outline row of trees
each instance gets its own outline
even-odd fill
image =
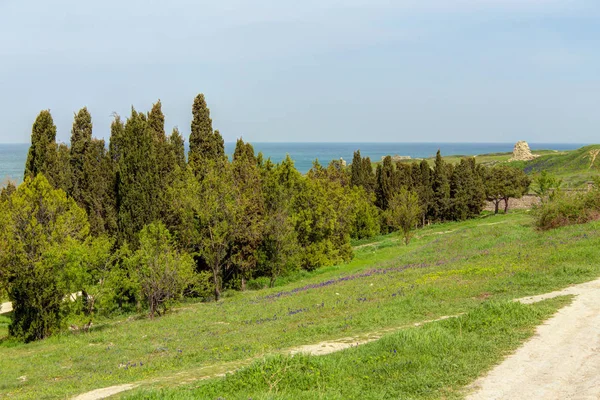
[[[56,143],[56,129],[49,111],[42,111],[34,123],[23,185],[4,187],[0,199],[0,279],[15,307],[10,334],[28,341],[46,337],[61,327],[67,315],[90,319],[97,313],[110,313],[147,308],[151,317],[164,312],[171,303],[183,295],[219,299],[225,287],[245,290],[247,280],[265,276],[273,285],[277,277],[297,269],[311,270],[320,267],[352,259],[351,238],[365,238],[398,229],[403,232],[407,244],[416,225],[434,221],[457,220],[479,215],[486,197],[504,199],[524,191],[529,182],[512,169],[485,168],[466,158],[455,166],[446,163],[438,152],[433,170],[426,162],[393,164],[389,156],[374,170],[370,160],[356,153],[350,169],[335,161],[324,167],[317,160],[306,176],[299,173],[289,157],[277,165],[255,153],[253,147],[240,139],[230,160],[225,154],[221,133],[214,130],[204,95],[197,96],[193,104],[189,151],[186,158],[183,138],[176,128],[167,137],[160,100],[147,114],[133,110],[125,121],[115,114],[108,149],[104,141],[93,138],[92,117],[85,107],[75,115],[70,146]],[[75,302],[66,301],[72,292],[83,294]],[[496,175],[503,185],[492,186]]]

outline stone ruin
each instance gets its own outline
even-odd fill
[[[531,151],[527,142],[525,141],[520,141],[515,144],[512,158],[508,162],[519,161],[530,161],[540,156],[538,155],[534,155]]]

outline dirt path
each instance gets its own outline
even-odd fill
[[[466,399],[471,400],[524,399],[531,400],[600,399],[600,279],[548,294],[521,299],[522,303],[531,303],[549,298],[567,294],[577,295],[572,304],[562,309],[553,317],[538,328],[534,337],[512,355],[486,375],[475,382],[471,388],[474,392]]]

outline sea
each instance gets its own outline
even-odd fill
[[[337,160],[341,158],[349,163],[352,161],[354,151],[360,150],[362,157],[370,157],[372,161],[378,161],[386,155],[392,155],[409,156],[413,158],[424,158],[433,157],[439,148],[443,156],[458,155],[468,156],[484,154],[509,152],[513,151],[514,143],[441,143],[437,142],[417,143],[304,143],[261,142],[252,144],[256,152],[262,152],[265,159],[269,158],[275,163],[282,161],[288,153],[301,173],[306,173],[312,166],[315,159],[325,166],[332,160]],[[4,184],[10,180],[17,183],[22,181],[29,144],[0,144],[0,184]],[[586,145],[581,143],[529,143],[531,150],[573,150]],[[236,143],[225,143],[226,154],[232,155]]]

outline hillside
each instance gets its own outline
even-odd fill
[[[413,386],[397,390],[412,398],[438,398],[458,390],[501,359],[502,355],[531,335],[533,327],[555,310],[558,303],[544,311],[493,304],[524,296],[546,292],[600,276],[600,267],[597,262],[597,249],[600,244],[600,223],[573,226],[541,233],[533,229],[531,218],[526,212],[484,217],[466,222],[441,224],[420,230],[409,246],[400,245],[397,236],[387,236],[355,245],[355,259],[350,263],[292,276],[279,287],[242,293],[230,292],[218,303],[188,303],[167,316],[154,320],[133,316],[101,321],[87,334],[66,334],[26,345],[0,338],[0,396],[41,399],[72,396],[90,390],[118,384],[139,383],[145,388],[174,386],[238,368],[270,354],[286,354],[295,347],[332,340],[390,334],[410,325],[446,316],[467,313],[465,325],[448,323],[407,334],[424,348],[441,335],[452,337],[472,322],[474,331],[459,344],[465,348],[476,342],[484,346],[499,343],[487,351],[466,354],[452,353],[453,363],[470,368],[450,368],[441,374],[432,370],[436,363],[422,363],[416,354],[402,356],[420,366],[417,370],[406,369],[405,374],[422,373],[436,380],[416,379]],[[382,347],[373,343],[374,347],[367,347],[365,358],[381,351]],[[498,334],[477,327],[498,324]],[[0,337],[7,335],[5,320],[0,320]],[[345,363],[345,353],[339,353],[331,362]],[[384,383],[377,374],[372,374],[373,384]],[[520,314],[518,326],[508,321]],[[348,385],[348,390],[360,387]]]
[[[565,186],[570,187],[579,187],[583,186],[595,176],[600,173],[600,156],[594,158],[594,150],[600,151],[600,145],[589,145],[576,150],[558,154],[550,154],[542,156],[534,160],[524,163],[523,168],[526,173],[531,174],[538,173],[545,170],[558,177],[563,179]]]

